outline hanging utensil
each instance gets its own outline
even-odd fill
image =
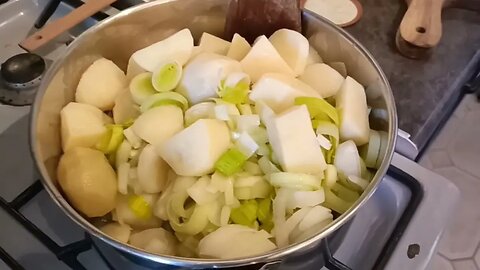
[[[67,15],[55,21],[48,24],[43,28],[31,36],[27,38],[19,44],[22,48],[29,52],[34,51],[60,35],[61,34],[69,30],[75,26],[96,13],[101,10],[107,7],[111,4],[117,0],[90,0]]]

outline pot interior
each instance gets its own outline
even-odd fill
[[[155,42],[159,41],[183,28],[189,28],[197,42],[204,31],[222,37],[228,1],[222,0],[159,0],[129,9],[94,26],[80,36],[72,43],[64,56],[57,60],[44,77],[32,111],[31,136],[32,151],[47,190],[68,215],[86,230],[120,248],[130,252],[130,248],[111,239],[102,233],[73,209],[64,198],[56,183],[56,169],[61,152],[59,111],[69,102],[74,101],[74,93],[81,75],[91,63],[100,57],[104,57],[113,61],[124,70],[132,53]],[[372,107],[371,120],[371,128],[388,132],[389,142],[383,163],[371,184],[353,207],[335,221],[315,238],[323,237],[334,231],[346,220],[353,216],[353,212],[371,195],[388,168],[393,151],[396,133],[396,114],[392,94],[387,81],[381,70],[376,63],[360,44],[345,32],[325,20],[309,12],[304,12],[302,16],[304,34],[326,63],[337,62],[344,62],[349,75],[365,86],[368,103]],[[157,261],[165,260],[153,258]]]

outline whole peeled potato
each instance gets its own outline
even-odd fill
[[[89,217],[100,217],[110,212],[115,206],[117,190],[116,175],[103,153],[99,151],[87,148],[77,147],[66,151],[60,160],[57,172],[58,178],[60,185],[68,199],[77,210]]]
[[[114,107],[116,96],[125,89],[127,85],[127,80],[123,71],[112,61],[105,58],[100,58],[90,65],[82,75],[77,87],[75,98],[77,102],[90,104],[104,111],[110,110]]]

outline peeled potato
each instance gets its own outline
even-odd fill
[[[258,37],[253,46],[246,56],[240,62],[242,66],[244,72],[248,74],[253,82],[256,82],[263,74],[268,73],[281,73],[287,75],[294,76],[294,72],[282,57],[276,49],[265,36]]]
[[[334,99],[336,99],[336,107],[339,113],[339,117],[341,120],[339,129],[340,133],[340,140],[342,141],[353,140],[357,146],[358,146],[368,143],[369,139],[370,129],[369,122],[367,101],[364,87],[348,75]]]
[[[306,66],[309,53],[309,44],[307,39],[300,33],[296,31],[288,29],[279,29],[271,35],[269,39],[271,43],[297,76],[303,72]]]
[[[87,148],[77,147],[65,152],[61,158],[58,166],[57,173],[59,183],[66,196],[75,208],[84,214],[89,217],[101,217],[113,210],[115,206],[117,191],[116,174],[103,153],[99,151]]]
[[[160,63],[171,60],[177,61],[180,65],[184,65],[189,59],[192,53],[194,43],[192,35],[189,29],[183,29],[168,37],[147,47],[144,48],[133,53],[129,60],[127,71],[128,78],[130,79],[137,75],[146,71],[153,72]]]
[[[239,61],[243,59],[247,54],[250,51],[251,47],[247,40],[238,34],[235,33],[231,42],[231,44],[227,53],[227,57],[234,59]]]
[[[207,52],[214,53],[222,55],[226,55],[228,50],[230,46],[230,42],[229,42],[206,32],[204,32],[201,37],[200,40],[199,46],[202,51],[203,52]]]
[[[201,176],[213,172],[215,162],[219,159],[222,154],[227,150],[230,144],[230,137],[229,130],[225,122],[214,119],[200,119],[185,129],[175,135],[165,142],[163,146],[156,148],[159,154],[172,168],[177,175],[188,176]]]
[[[318,63],[322,63],[323,61],[321,57],[314,47],[313,46],[309,46],[309,53],[307,58],[307,62],[306,64],[307,66],[313,64]]]
[[[183,129],[183,110],[174,105],[163,105],[163,106],[152,108],[139,116],[132,126],[132,129],[137,136],[151,144],[157,145],[161,144],[176,133]]]
[[[124,90],[127,84],[126,76],[122,70],[114,63],[106,58],[102,58],[97,60],[91,65],[87,69],[82,75],[77,88],[75,98],[77,102],[90,104],[104,111],[112,109],[115,103],[115,100],[118,94]]]
[[[168,164],[156,154],[154,145],[146,145],[142,151],[139,157],[137,169],[138,181],[143,191],[147,193],[157,193],[163,191],[167,183],[167,179],[169,170]]]
[[[140,112],[138,107],[135,103],[129,90],[130,89],[125,89],[118,95],[115,101],[115,104],[113,108],[113,116],[115,124],[122,124],[128,121],[136,119],[139,116]]]
[[[106,234],[119,241],[123,243],[127,243],[129,239],[131,233],[131,229],[128,225],[122,224],[120,224],[116,222],[112,222],[112,223],[107,224],[100,227],[100,230]]]
[[[299,79],[309,85],[314,89],[324,98],[328,97],[333,96],[337,93],[341,86],[345,78],[337,71],[328,65],[321,63],[317,63],[307,66],[304,71],[300,76]]]
[[[299,80],[295,79],[294,77],[276,73],[266,73],[253,85],[252,90],[249,96],[251,100],[257,102],[262,101],[276,112],[280,112],[294,105],[294,101],[296,97],[304,96],[317,97],[321,97],[318,93],[308,85]]]
[[[218,97],[217,91],[221,81],[226,78],[228,74],[235,72],[241,72],[242,70],[239,62],[222,55],[211,53],[206,53],[202,52],[194,58],[185,66],[180,83],[176,91],[186,97],[191,104],[196,104],[200,102],[208,100],[210,98]]]
[[[62,148],[66,151],[75,147],[93,147],[100,139],[106,130],[105,124],[110,122],[112,120],[99,109],[91,105],[73,102],[70,102],[60,111]]]

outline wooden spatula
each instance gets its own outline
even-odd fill
[[[22,41],[19,45],[25,50],[30,52],[34,51],[60,35],[65,32],[69,30],[86,19],[98,12],[107,7],[111,4],[117,0],[90,0],[85,3],[71,12],[65,16],[55,21],[49,23],[39,31]]]
[[[421,58],[429,54],[434,47],[440,42],[442,35],[442,22],[441,17],[443,9],[450,7],[460,8],[472,10],[480,12],[480,1],[476,0],[406,0],[408,5],[408,9],[402,20],[396,36],[396,44],[399,51],[404,55],[411,58]]]

